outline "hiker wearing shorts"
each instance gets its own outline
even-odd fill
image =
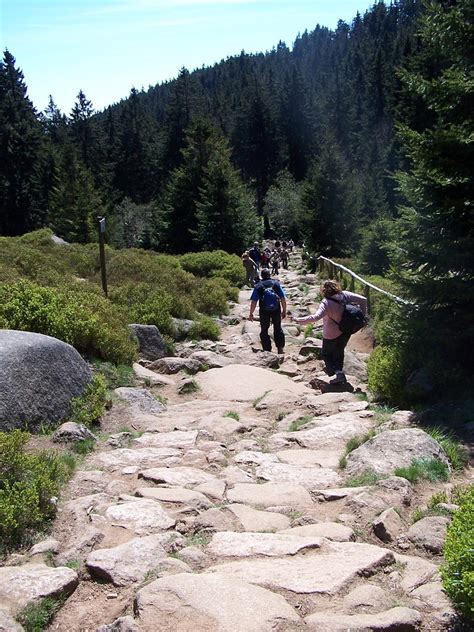
[[[367,312],[367,299],[363,296],[347,291],[342,291],[340,284],[333,280],[326,280],[320,288],[320,292],[323,298],[315,314],[300,318],[292,318],[295,323],[304,325],[323,320],[323,338],[322,357],[325,364],[325,371],[330,377],[334,376],[329,383],[334,384],[342,384],[347,381],[343,370],[345,348],[350,338],[351,334],[341,332],[338,325],[342,317],[345,303],[350,303],[358,305],[365,316]]]
[[[284,354],[285,336],[281,324],[282,319],[286,318],[286,298],[283,290],[278,282],[271,279],[270,271],[266,268],[261,270],[261,281],[255,285],[254,289],[250,298],[251,302],[249,316],[250,321],[254,321],[254,312],[258,302],[259,306],[260,327],[261,327],[260,335],[263,351],[272,351],[272,346],[271,339],[268,332],[271,323],[273,326],[273,335],[278,354]]]

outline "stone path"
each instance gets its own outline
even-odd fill
[[[240,292],[240,303],[232,306],[233,325],[226,326],[219,343],[181,344],[176,358],[136,367],[137,389],[118,389],[119,400],[103,419],[103,429],[112,431],[85,460],[68,487],[50,539],[0,570],[0,630],[18,629],[9,617],[19,608],[44,596],[69,595],[49,629],[62,631],[143,632],[200,630],[233,632],[302,630],[326,632],[348,630],[447,630],[452,610],[441,588],[438,567],[447,518],[410,533],[410,516],[440,485],[415,489],[406,480],[393,476],[397,455],[410,445],[410,454],[443,454],[411,425],[410,413],[382,414],[368,404],[365,395],[367,337],[360,333],[352,338],[347,356],[348,387],[329,387],[321,369],[319,337],[306,338],[288,320],[286,356],[259,352],[259,324],[247,322],[249,290]],[[290,270],[280,274],[292,312],[303,312],[317,302],[318,279],[313,275],[299,274],[300,258],[293,254]],[[377,430],[376,453],[369,442],[346,457],[347,468],[340,468],[348,440]],[[364,462],[384,472],[385,479],[358,482],[353,475],[364,471]],[[193,393],[179,395],[181,381],[191,379],[182,367],[193,373]]]

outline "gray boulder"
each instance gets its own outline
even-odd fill
[[[89,439],[96,440],[95,436],[93,434],[85,425],[74,422],[65,422],[53,433],[52,438],[53,442],[73,443]]]
[[[7,330],[0,330],[0,430],[5,431],[26,426],[30,430],[36,430],[43,424],[56,424],[67,418],[71,411],[71,399],[81,395],[91,379],[91,371],[88,365],[72,346],[52,337],[30,332]]]
[[[166,346],[156,325],[129,324],[128,327],[132,334],[137,338],[139,347],[139,354],[142,359],[153,361],[164,357],[167,355]]]
[[[437,459],[448,465],[448,459],[441,445],[423,430],[416,428],[410,428],[383,432],[365,443],[348,455],[346,471],[348,476],[359,474],[365,471],[373,471],[379,474],[392,474],[398,467],[409,467],[414,459],[428,460]]]

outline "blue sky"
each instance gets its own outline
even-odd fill
[[[97,111],[128,96],[131,87],[141,89],[175,77],[180,67],[185,66],[190,70],[217,62],[244,50],[249,53],[266,52],[283,39],[290,48],[299,32],[313,30],[317,23],[334,29],[339,18],[350,22],[358,10],[362,13],[373,4],[373,0],[0,0],[0,42],[2,50],[8,48],[23,71],[29,96],[38,110],[46,108],[49,93],[64,113],[69,114],[79,90],[83,90]]]

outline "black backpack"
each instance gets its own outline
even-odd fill
[[[344,334],[353,334],[362,329],[366,324],[366,319],[360,307],[350,303],[346,300],[343,302],[336,299],[327,297],[328,299],[339,304],[343,304],[344,308],[340,322],[331,318],[338,326],[340,331]]]

